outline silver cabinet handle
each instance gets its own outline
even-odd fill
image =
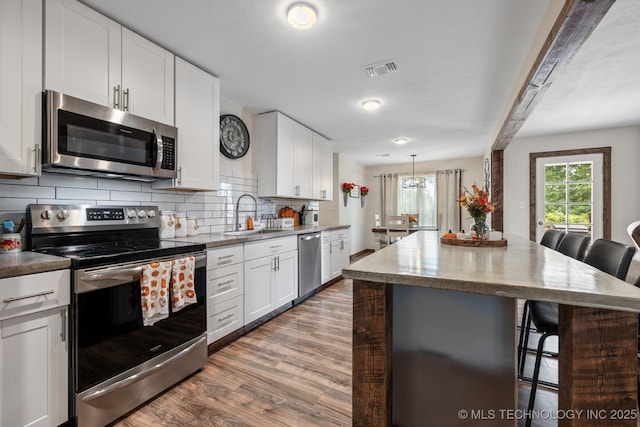
[[[277,271],[281,270],[280,269],[280,261],[279,256],[276,257],[277,263]]]
[[[274,246],[269,246],[270,249],[276,249],[281,247],[283,245],[272,245]]]
[[[182,177],[182,169],[181,165],[178,169],[178,185],[181,186],[182,184],[181,185]]]
[[[123,91],[123,108],[121,108],[125,111],[129,111],[129,88],[128,88]]]
[[[114,91],[113,96],[113,108],[118,109],[120,108],[120,85],[116,85],[118,86],[114,86],[113,91]]]
[[[194,348],[202,343],[207,338],[202,336],[199,340],[168,359],[155,365],[143,372],[131,376],[94,392],[82,398],[83,401],[89,401],[120,389],[145,378],[169,364],[184,356]]]
[[[66,341],[67,316],[68,310],[69,309],[65,308],[61,311],[61,322],[62,320],[61,331],[60,335],[61,337],[61,341],[64,342]]]
[[[343,250],[344,250],[344,240],[341,240],[341,245],[340,249]]]
[[[49,291],[44,291],[39,293],[31,294],[23,296],[16,297],[12,297],[4,299],[4,303],[8,303],[16,301],[21,300],[39,297],[39,296],[43,296],[47,295],[54,294],[53,290]]]
[[[36,174],[38,173],[38,169],[40,154],[40,146],[39,144],[35,144],[34,151],[34,160],[33,173]]]
[[[298,196],[300,195],[300,187],[301,186],[297,185],[295,187],[295,195]]]
[[[322,198],[325,199],[327,198],[327,190],[322,190]]]

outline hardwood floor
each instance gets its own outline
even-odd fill
[[[204,369],[160,396],[116,424],[120,427],[175,426],[351,426],[351,384],[352,284],[350,280],[342,280],[301,304],[291,309],[211,355]]]

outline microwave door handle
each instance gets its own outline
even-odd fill
[[[156,160],[155,167],[153,168],[155,176],[159,174],[162,165],[163,155],[163,142],[161,136],[157,132],[155,127],[153,127],[153,132],[156,144],[155,145],[155,154]]]

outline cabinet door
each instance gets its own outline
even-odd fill
[[[327,139],[313,132],[313,154],[312,158],[313,162],[312,171],[312,198],[322,200],[332,200],[333,175],[333,159],[331,146]]]
[[[298,250],[280,254],[276,256],[276,269],[274,273],[273,287],[274,289],[274,309],[289,303],[299,296],[298,293]]]
[[[122,27],[122,109],[137,115],[171,125],[174,125],[174,55],[168,51],[127,29]]]
[[[346,268],[349,266],[350,262],[350,241],[351,240],[347,239],[342,240],[342,241],[340,257],[340,274],[342,274],[342,269]]]
[[[74,0],[46,0],[45,8],[45,88],[57,91],[103,105],[114,107],[119,98],[115,93],[120,84],[121,72],[121,26],[115,22]],[[147,73],[146,78],[150,78],[154,73]]]
[[[326,283],[331,280],[331,272],[332,274],[331,267],[331,242],[327,243],[323,243],[321,246],[321,282],[322,284]]]
[[[179,130],[178,147],[178,178],[174,180],[167,180],[154,182],[154,188],[174,188],[205,191],[219,190],[219,98],[220,88],[218,79],[181,59],[175,57],[175,74],[176,126]]]
[[[0,321],[0,426],[57,426],[67,421],[68,417],[68,368],[66,332],[67,316],[67,308],[58,308]]]
[[[38,0],[1,0],[0,6],[0,174],[37,175],[41,169],[38,149],[41,139],[41,127],[42,55],[42,2]]]
[[[331,244],[331,276],[330,274],[331,279],[335,278],[341,275],[342,269],[342,259],[341,261],[342,253],[342,247],[343,243],[342,239],[337,241],[332,241]]]
[[[295,122],[280,113],[277,113],[277,140],[276,144],[273,148],[277,153],[276,176],[276,189],[277,195],[287,197],[296,197],[296,183],[294,177],[295,170],[294,165],[295,160],[294,155],[294,130]],[[269,166],[273,168],[274,164]]]
[[[247,324],[257,319],[273,310],[271,283],[273,275],[274,265],[274,257],[264,257],[244,262],[244,323]]]
[[[294,195],[297,197],[312,198],[311,183],[312,161],[312,131],[309,129],[297,123],[294,123],[294,158],[293,162],[294,184]]]

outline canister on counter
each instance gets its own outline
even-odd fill
[[[187,218],[186,220],[186,215],[181,213],[176,213],[175,216],[175,237],[183,237],[187,236],[188,229]]]
[[[193,216],[187,216],[187,235],[190,236],[194,236],[198,234],[199,225],[197,219],[197,217]]]
[[[164,210],[160,212],[161,217],[160,238],[173,238],[176,236],[175,219],[173,211]]]

